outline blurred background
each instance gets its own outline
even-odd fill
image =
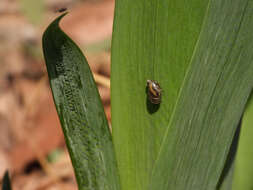
[[[61,22],[62,29],[75,41],[85,54],[95,77],[107,116],[110,121],[110,49],[113,18],[114,0],[0,0],[0,176],[2,177],[7,168],[10,172],[13,189],[26,190],[66,190],[77,189],[71,164],[65,145],[63,136],[53,101],[49,86],[45,63],[44,63],[41,44],[41,40],[43,32],[50,23],[60,14],[58,10],[62,8],[67,8],[69,13]]]

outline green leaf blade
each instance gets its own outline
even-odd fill
[[[81,51],[76,45],[59,27],[59,22],[65,14],[63,14],[50,24],[43,36],[43,50],[51,86],[56,107],[62,127],[74,169],[79,189],[82,190],[92,189],[107,190],[116,190],[120,189],[119,184],[119,179],[112,141],[107,121],[98,91],[91,72],[87,62]]]
[[[188,1],[182,0],[169,1],[153,0],[152,1],[140,0],[134,3],[128,0],[120,0],[116,2],[114,26],[112,44],[112,70],[111,74],[112,114],[112,124],[114,141],[121,178],[122,189],[136,189],[138,190],[147,189],[154,163],[156,159],[176,101],[188,66],[190,62],[192,54],[200,32],[206,8],[208,4],[208,0],[192,0]],[[146,79],[157,80],[163,89],[161,105],[156,106],[152,105],[147,98],[146,89]]]
[[[181,94],[165,138],[157,161],[153,173],[150,189],[188,189],[186,190],[204,189],[208,190],[216,189],[238,123],[243,113],[246,102],[252,89],[253,81],[253,51],[252,39],[251,31],[253,27],[252,16],[252,11],[253,5],[251,1],[223,1],[215,0],[210,2],[208,13],[190,69],[181,92]]]

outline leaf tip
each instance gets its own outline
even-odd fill
[[[63,17],[67,15],[69,12],[67,11],[63,13],[59,16],[52,22],[50,24],[44,32],[42,38],[43,43],[46,39],[47,38],[47,34],[51,31],[49,30],[52,30],[56,28],[60,28],[59,25],[59,23]]]

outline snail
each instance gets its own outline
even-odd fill
[[[147,85],[148,93],[147,91],[149,101],[154,104],[160,104],[161,102],[161,94],[162,90],[158,82],[153,80],[147,80]]]

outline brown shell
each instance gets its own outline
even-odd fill
[[[161,102],[161,94],[162,90],[158,82],[153,80],[147,80],[148,96],[149,101],[154,104],[160,104]]]

